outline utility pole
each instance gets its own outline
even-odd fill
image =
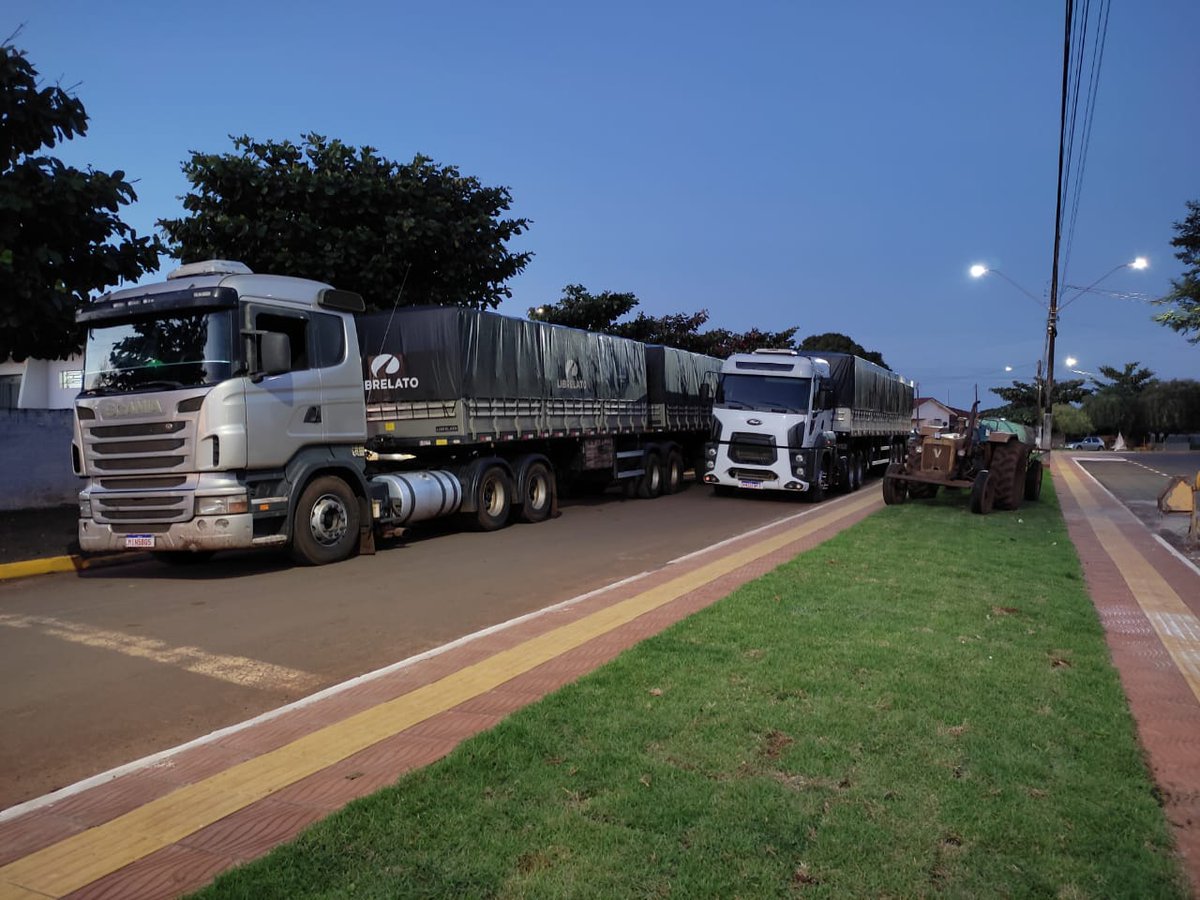
[[[1063,204],[1063,184],[1070,57],[1070,41],[1072,29],[1073,0],[1066,0],[1061,109],[1060,114],[1060,139],[1058,165],[1058,177],[1052,270],[1047,327],[1047,345],[1045,400],[1042,435],[1042,450],[1047,451],[1051,450],[1055,341],[1057,332],[1059,263]]]

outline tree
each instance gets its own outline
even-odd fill
[[[1044,405],[1043,400],[1044,380],[1039,379],[1031,383],[1014,380],[1011,387],[997,387],[990,390],[1006,401],[1006,405],[985,411],[989,415],[998,416],[1016,422],[1036,427],[1041,421]],[[1058,402],[1053,405],[1057,411],[1058,406],[1081,402],[1091,391],[1084,387],[1084,379],[1056,382],[1054,389]]]
[[[880,353],[876,351],[868,351],[849,337],[840,333],[824,333],[819,335],[811,335],[805,338],[799,345],[799,349],[809,351],[822,351],[854,354],[858,356],[890,370]]]
[[[485,186],[451,166],[440,166],[421,154],[405,165],[383,158],[370,146],[355,148],[310,132],[298,144],[231,137],[236,152],[223,154],[194,153],[182,168],[193,189],[182,199],[187,218],[159,221],[174,256],[186,261],[214,258],[239,259],[255,271],[308,277],[361,293],[369,309],[389,309],[394,305],[430,304],[493,308],[512,294],[505,283],[524,269],[533,254],[511,252],[505,244],[528,229],[528,219],[499,219],[511,206],[508,188]]]
[[[708,310],[651,317],[639,312],[633,320],[619,321],[640,303],[635,294],[605,291],[592,295],[583,285],[573,284],[563,288],[563,296],[556,302],[528,309],[530,319],[611,334],[648,343],[664,345],[723,358],[735,352],[745,352],[764,347],[791,348],[796,328],[773,332],[753,328],[742,334],[722,329],[699,331],[709,318]]]
[[[1149,430],[1157,434],[1188,433],[1200,431],[1200,382],[1189,378],[1156,382],[1146,387],[1140,398]]]
[[[37,71],[22,53],[7,43],[0,48],[0,359],[66,358],[83,347],[84,331],[74,323],[75,310],[97,292],[157,269],[160,245],[154,237],[140,237],[118,217],[119,208],[137,199],[122,170],[109,173],[72,168],[44,153],[61,141],[86,134],[88,118],[82,102],[59,87],[39,87]]]
[[[1065,436],[1072,437],[1081,437],[1094,432],[1094,427],[1087,413],[1081,409],[1068,403],[1054,403],[1052,415],[1054,427]]]
[[[1142,436],[1148,429],[1145,406],[1141,396],[1155,381],[1153,372],[1143,367],[1137,362],[1130,362],[1121,369],[1109,366],[1100,366],[1100,372],[1108,381],[1093,376],[1096,389],[1083,406],[1099,432],[1120,433],[1130,438]]]
[[[1154,302],[1160,305],[1173,305],[1174,309],[1169,309],[1154,317],[1156,321],[1184,334],[1194,332],[1188,339],[1190,343],[1200,343],[1200,202],[1190,200],[1187,204],[1188,216],[1182,221],[1174,224],[1177,234],[1170,244],[1178,248],[1175,256],[1188,267],[1180,278],[1172,281],[1172,292]]]

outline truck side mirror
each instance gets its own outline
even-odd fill
[[[260,374],[267,375],[275,375],[288,372],[291,368],[291,352],[289,335],[279,332],[266,332],[261,335],[260,362]]]

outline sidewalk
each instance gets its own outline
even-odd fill
[[[288,707],[0,813],[0,897],[172,897],[204,885],[220,871],[262,854],[344,804],[444,755],[461,741],[601,665],[621,652],[881,508],[878,491],[866,491],[809,508],[805,513],[720,547],[719,552],[681,560],[660,570],[533,614],[315,695]],[[1158,543],[1141,523],[1063,455],[1052,462],[1058,494],[1142,741],[1183,861],[1200,897],[1200,573]]]

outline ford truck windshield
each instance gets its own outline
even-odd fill
[[[715,404],[728,408],[785,413],[807,413],[812,379],[763,375],[735,374],[726,374],[721,377]]]
[[[143,318],[112,325],[96,324],[90,329],[86,346],[83,389],[86,394],[119,393],[199,387],[218,383],[229,378],[234,370],[235,311],[230,309],[188,312],[181,311],[166,317]]]

